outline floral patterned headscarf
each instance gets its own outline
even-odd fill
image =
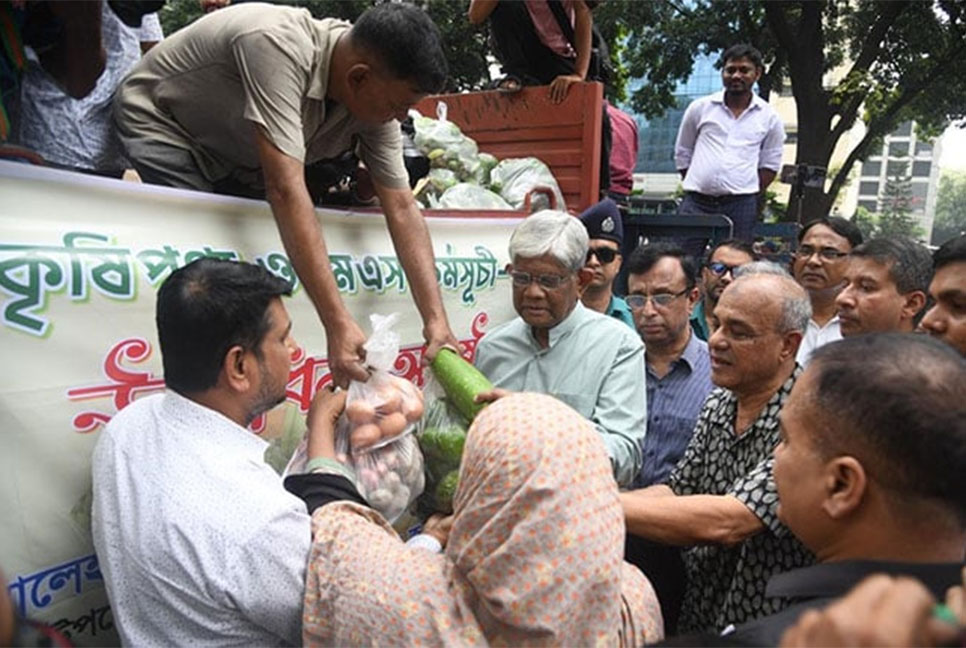
[[[440,555],[405,547],[378,514],[352,503],[333,503],[319,509],[313,517],[314,539],[307,579],[303,631],[306,644],[371,645],[518,645],[634,646],[663,637],[659,606],[650,585],[639,571],[623,562],[624,522],[611,466],[599,434],[584,418],[551,396],[515,393],[492,404],[478,415],[468,434],[454,506],[454,522],[445,552]]]

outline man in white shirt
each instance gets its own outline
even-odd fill
[[[683,188],[686,194],[679,209],[680,214],[723,214],[734,222],[734,238],[750,242],[758,211],[759,197],[774,179],[780,166],[785,135],[781,120],[775,111],[751,89],[764,71],[760,52],[748,45],[734,45],[723,53],[722,77],[725,90],[696,100],[686,110],[679,129],[675,149],[675,163],[684,181]]]
[[[793,260],[792,271],[795,279],[809,294],[812,307],[812,314],[797,355],[797,362],[804,367],[808,364],[812,352],[825,344],[841,339],[840,322],[837,311],[836,298],[845,285],[845,272],[848,267],[848,254],[863,241],[862,234],[854,223],[839,217],[830,217],[815,220],[804,226],[798,236],[799,245]]]
[[[138,399],[116,415],[99,437],[92,460],[94,498],[92,524],[94,543],[121,639],[125,645],[217,645],[224,646],[298,644],[301,640],[301,614],[306,564],[311,543],[310,518],[302,501],[284,490],[279,476],[262,460],[267,444],[246,428],[254,418],[284,400],[294,342],[289,318],[279,296],[290,294],[290,285],[256,265],[205,258],[175,271],[159,290],[156,317],[167,392]]]

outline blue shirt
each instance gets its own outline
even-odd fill
[[[605,314],[614,318],[622,322],[627,325],[636,333],[637,331],[632,312],[625,300],[620,296],[612,295]]]
[[[519,317],[497,327],[483,337],[478,345],[475,365],[497,387],[517,391],[539,392],[556,397],[592,422],[601,434],[610,457],[617,484],[629,487],[639,472],[647,419],[646,412],[643,344],[637,334],[612,318],[586,308],[578,301],[573,311],[562,322],[549,330],[549,347],[542,349],[529,326]]]
[[[710,373],[710,360],[707,344],[692,333],[690,339],[680,358],[671,364],[670,369],[663,378],[658,378],[648,363],[646,370],[646,385],[648,408],[648,431],[643,448],[643,463],[641,472],[634,484],[636,488],[664,482],[683,454],[692,436],[697,419],[708,395],[713,388]]]

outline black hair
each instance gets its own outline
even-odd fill
[[[258,265],[203,257],[173,272],[159,289],[157,297],[156,319],[166,386],[183,395],[204,391],[215,385],[226,355],[231,347],[239,345],[260,355],[259,345],[272,324],[268,312],[272,299],[291,294],[291,285]]]
[[[848,240],[851,248],[855,248],[863,243],[863,236],[856,224],[842,217],[833,216],[819,218],[812,220],[805,224],[799,232],[797,238],[800,243],[808,231],[813,227],[817,225],[823,225],[829,228],[836,234]]]
[[[368,9],[360,16],[351,29],[351,41],[375,56],[380,64],[393,78],[412,82],[420,92],[428,94],[439,92],[444,86],[448,72],[447,62],[442,49],[439,30],[425,11],[409,3],[387,2]]]
[[[933,261],[934,271],[948,264],[966,261],[966,235],[961,235],[947,241],[933,253]]]
[[[636,275],[645,274],[662,258],[671,257],[678,259],[686,280],[686,288],[691,290],[696,284],[697,267],[693,258],[686,253],[684,249],[675,244],[662,242],[641,245],[635,249],[626,263],[627,273]]]
[[[763,69],[763,60],[760,51],[748,44],[737,44],[729,47],[721,56],[720,63],[724,66],[730,60],[744,58],[748,59],[759,69]]]
[[[760,255],[756,252],[751,244],[743,240],[732,238],[723,240],[714,245],[708,252],[704,260],[705,266],[709,263],[715,252],[719,249],[725,247],[731,248],[746,253],[751,257],[752,261],[756,261],[760,260]]]
[[[889,276],[895,284],[899,294],[906,294],[913,291],[927,292],[932,276],[933,261],[926,247],[906,237],[891,237],[885,236],[871,239],[852,250],[851,254],[852,258],[872,258],[878,262],[889,266]]]
[[[966,360],[951,347],[927,336],[904,333],[885,333],[850,337],[821,347],[813,352],[808,371],[814,371],[814,410],[820,421],[815,427],[817,447],[826,457],[847,453],[857,457],[880,486],[903,498],[936,500],[955,513],[961,524],[966,525],[966,492],[961,479],[966,472]]]

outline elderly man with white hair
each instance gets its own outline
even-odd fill
[[[679,618],[678,632],[712,632],[780,610],[788,602],[764,597],[769,576],[809,564],[814,558],[777,518],[778,499],[772,471],[774,449],[780,441],[779,413],[802,369],[796,365],[796,354],[811,315],[809,295],[782,269],[768,262],[742,265],[742,272],[722,293],[714,311],[715,328],[708,342],[711,361],[711,380],[718,388],[709,393],[688,447],[665,483],[621,494],[629,534],[684,548],[683,556],[688,579]]]
[[[513,303],[519,317],[494,328],[478,343],[476,365],[499,389],[483,399],[493,399],[506,390],[539,392],[557,397],[592,422],[604,439],[618,485],[629,487],[640,470],[646,425],[646,405],[644,347],[637,333],[613,318],[588,309],[579,302],[580,293],[591,277],[585,266],[588,249],[588,234],[580,220],[566,213],[547,210],[529,216],[514,231],[509,244],[510,265],[507,270],[512,279]]]

